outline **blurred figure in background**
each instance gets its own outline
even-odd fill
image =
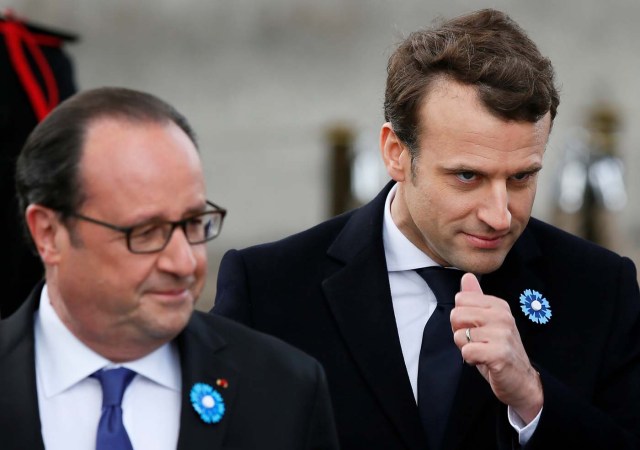
[[[73,65],[64,48],[64,44],[76,41],[76,35],[23,21],[6,11],[0,18],[0,83],[2,94],[0,101],[0,233],[4,257],[11,262],[5,270],[0,273],[0,283],[3,287],[3,296],[0,302],[0,318],[7,317],[16,310],[43,275],[43,268],[39,257],[32,252],[23,236],[24,232],[18,210],[14,176],[16,159],[29,133],[58,103],[76,92]]]

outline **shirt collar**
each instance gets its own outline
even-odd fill
[[[123,366],[133,370],[154,382],[173,390],[179,391],[181,387],[181,376],[178,350],[173,343],[165,344],[153,352],[137,360],[121,364],[115,364],[92,350],[83,343],[70,332],[58,316],[50,303],[47,286],[45,285],[41,293],[40,306],[35,315],[35,356],[37,373],[47,375],[41,379],[45,396],[51,397],[61,393],[100,369]]]
[[[439,265],[412,243],[409,240],[399,229],[393,220],[391,213],[391,203],[395,196],[398,186],[396,183],[387,195],[384,208],[383,229],[383,242],[388,272],[412,270],[423,267],[434,266]]]

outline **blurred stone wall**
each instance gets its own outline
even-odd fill
[[[277,239],[317,223],[329,215],[327,130],[335,125],[350,127],[375,154],[377,150],[387,58],[396,44],[406,33],[428,25],[438,16],[450,17],[481,6],[503,9],[516,19],[554,62],[563,97],[546,156],[533,215],[553,221],[555,171],[568,137],[585,122],[585,111],[597,100],[605,99],[619,108],[623,121],[619,134],[619,151],[626,164],[629,205],[610,221],[618,241],[613,248],[640,262],[640,177],[634,176],[640,164],[640,60],[638,56],[640,3],[635,0],[618,0],[612,3],[590,0],[520,2],[501,0],[483,3],[451,0],[321,0],[135,0],[5,0],[2,5],[33,21],[78,33],[81,41],[68,47],[74,63],[79,89],[108,85],[117,85],[146,90],[168,100],[189,117],[199,135],[211,200],[230,209],[221,237],[209,244],[211,273],[200,308],[209,309],[214,295],[216,271],[224,250]]]

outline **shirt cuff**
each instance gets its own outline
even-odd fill
[[[508,409],[508,419],[511,426],[518,432],[518,437],[519,443],[522,447],[528,442],[535,431],[537,427],[542,411],[542,407],[541,409],[533,420],[529,424],[525,424],[518,414],[509,406]]]

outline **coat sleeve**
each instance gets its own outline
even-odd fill
[[[316,363],[316,381],[315,397],[313,401],[313,406],[311,410],[307,439],[307,444],[304,450],[337,450],[339,447],[333,412],[325,374],[319,363]]]
[[[245,266],[240,252],[236,250],[230,250],[223,256],[218,274],[216,296],[211,313],[221,315],[249,326],[253,326],[253,320],[252,320],[248,280]]]
[[[524,449],[531,450],[554,448],[609,449],[640,449],[640,298],[635,267],[629,259],[622,258],[618,273],[618,285],[612,287],[612,296],[598,301],[616,301],[616,309],[613,322],[605,331],[608,335],[607,342],[593,396],[589,399],[575,394],[567,386],[539,367],[545,396],[543,411],[537,429]]]

